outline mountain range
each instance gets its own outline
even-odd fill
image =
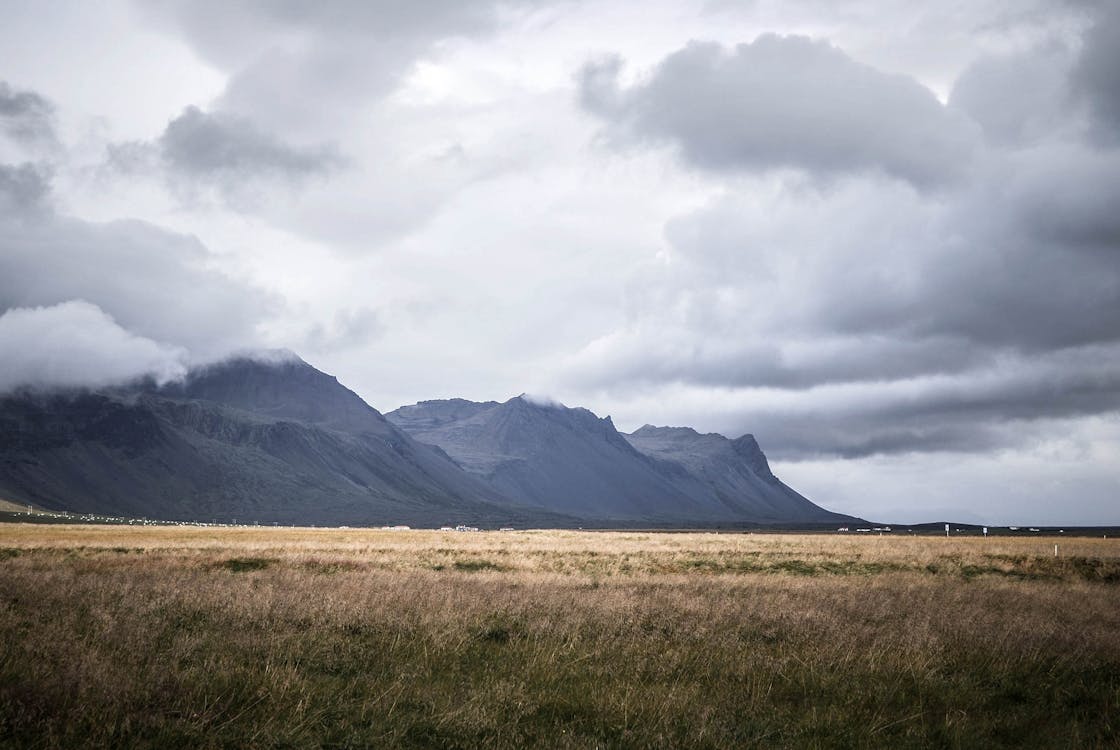
[[[629,436],[618,431],[609,417],[599,418],[588,410],[544,402],[522,395],[506,401],[478,403],[459,399],[423,402],[387,413],[387,418],[419,441],[438,446],[468,472],[510,497],[531,505],[587,519],[608,520],[640,520],[663,523],[824,522],[851,520],[822,510],[776,479],[752,435],[732,441],[718,434],[702,435],[689,428],[655,428],[648,425]]]
[[[426,401],[382,415],[335,379],[293,356],[240,357],[191,371],[183,381],[160,386],[150,381],[99,390],[41,392],[26,390],[0,396],[0,498],[68,512],[175,520],[333,525],[635,526],[694,526],[845,522],[854,520],[816,506],[775,478],[753,436],[729,439],[688,429],[646,426],[628,436],[617,431],[609,417],[520,396],[504,402]]]

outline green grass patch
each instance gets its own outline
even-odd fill
[[[486,559],[462,559],[453,561],[453,568],[458,571],[470,572],[491,571],[504,571],[509,569],[507,566],[496,563]]]
[[[225,560],[218,563],[216,567],[222,568],[234,573],[239,573],[257,571],[267,569],[279,561],[271,558],[249,557],[240,557]]]

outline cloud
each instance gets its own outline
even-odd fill
[[[246,115],[302,133],[329,130],[348,114],[389,93],[419,57],[429,52],[441,40],[487,34],[497,27],[504,12],[532,3],[483,1],[465,3],[454,0],[432,0],[420,3],[343,1],[317,4],[287,3],[232,3],[207,1],[168,0],[155,4],[144,4],[140,10],[154,25],[169,30],[192,46],[204,59],[230,75],[228,86],[218,105],[225,111]]]
[[[41,95],[31,91],[13,89],[7,82],[0,81],[0,132],[23,145],[30,146],[53,145],[58,143],[54,128],[54,106]]]
[[[193,203],[210,190],[215,190],[224,203],[243,208],[252,208],[261,203],[273,187],[299,188],[312,178],[328,176],[345,163],[336,148],[323,144],[307,147],[291,145],[264,131],[247,118],[222,112],[205,112],[191,105],[170,121],[160,137],[150,142],[127,142],[111,144],[107,147],[108,166],[119,174],[130,176],[149,174],[160,175],[181,200]]]
[[[1099,129],[1098,135],[1107,143],[1114,144],[1120,142],[1120,8],[1113,3],[1106,3],[1095,23],[1085,34],[1081,53],[1072,73],[1072,84],[1074,91],[1086,99]]]
[[[988,141],[995,145],[1020,147],[1041,141],[1063,127],[1069,127],[1073,102],[1068,93],[1068,76],[1073,59],[1068,48],[1056,41],[1038,47],[1006,54],[985,56],[973,62],[956,80],[949,101],[950,108],[962,111],[981,126]]]
[[[1046,422],[1116,412],[1120,407],[1120,228],[1114,206],[1120,205],[1120,154],[1059,141],[986,155],[981,176],[935,199],[885,180],[849,179],[822,191],[787,185],[770,193],[728,194],[669,223],[662,257],[632,277],[627,288],[627,319],[568,359],[558,377],[564,388],[603,393],[630,405],[614,411],[640,423],[652,420],[638,406],[678,401],[677,392],[703,394],[719,410],[705,426],[732,434],[753,431],[776,456],[784,459],[950,451],[988,452],[1032,441]],[[699,395],[665,419],[676,423],[708,408]]]
[[[934,453],[897,454],[859,459],[841,458],[771,464],[782,479],[824,506],[840,512],[856,512],[865,518],[895,523],[909,523],[948,519],[989,524],[1062,525],[1072,523],[1105,525],[1117,523],[1116,497],[1120,487],[1115,468],[1119,458],[1117,420],[1108,417],[1050,422],[1045,432],[1016,450],[946,456]]]
[[[329,353],[350,349],[367,347],[384,333],[385,327],[378,310],[368,307],[339,309],[334,315],[329,324],[319,322],[311,325],[303,336],[301,349],[320,353],[325,352]]]
[[[275,47],[278,42],[313,44],[337,39],[336,47],[357,40],[388,39],[431,40],[486,31],[496,23],[499,4],[494,2],[462,3],[455,0],[431,0],[419,3],[350,0],[321,4],[284,2],[231,4],[214,0],[166,0],[156,3],[145,3],[143,10],[153,21],[172,27],[181,34],[210,62],[228,69],[259,57],[262,51]]]
[[[0,216],[31,215],[38,214],[47,208],[50,186],[49,175],[44,168],[30,163],[16,165],[0,164]]]
[[[585,66],[579,76],[581,105],[607,122],[607,136],[613,143],[666,143],[675,146],[688,164],[707,171],[730,172],[793,168],[816,174],[882,172],[921,186],[939,185],[959,179],[971,165],[977,134],[973,122],[941,104],[930,91],[909,77],[886,74],[857,62],[832,45],[804,37],[767,35],[729,49],[715,43],[693,42],[662,60],[646,78],[626,88],[620,84],[621,62],[617,57]]]
[[[855,384],[812,392],[798,405],[775,410],[761,403],[744,408],[739,418],[750,423],[777,458],[800,459],[833,456],[848,458],[876,455],[927,452],[981,453],[1031,444],[1052,434],[1054,422],[1115,413],[1120,409],[1120,347],[1089,348],[1046,355],[1033,361],[1008,358],[991,366],[950,376],[934,376],[905,381]]]
[[[0,315],[0,351],[4,352],[4,367],[0,369],[0,394],[20,388],[44,389],[108,386],[143,377],[151,377],[160,383],[182,378],[186,372],[186,352],[181,348],[165,345],[134,334],[123,328],[96,305],[80,300],[71,300],[53,306],[9,309]]]
[[[210,253],[196,237],[174,233],[142,221],[88,222],[57,213],[51,208],[45,180],[19,168],[14,182],[17,196],[34,197],[34,212],[24,206],[0,215],[0,311],[16,308],[47,307],[80,298],[98,306],[123,328],[140,337],[186,348],[194,358],[202,360],[219,356],[235,348],[253,345],[259,340],[258,325],[280,307],[276,299],[257,288],[214,270]]]
[[[339,165],[340,157],[329,147],[301,148],[288,145],[259,129],[248,119],[220,113],[206,113],[195,107],[189,107],[171,121],[158,141],[161,156],[168,167],[176,174],[203,180],[238,181],[260,177],[276,177],[296,181],[313,175],[327,173]]]

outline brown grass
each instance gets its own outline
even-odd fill
[[[523,746],[1110,747],[1120,744],[1120,542],[1094,539],[961,539],[792,535],[529,532],[467,534],[331,530],[6,525],[0,533],[0,741],[12,746],[354,746],[519,747]]]

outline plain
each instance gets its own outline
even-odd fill
[[[953,538],[902,536],[533,531],[471,533],[330,529],[151,527],[6,524],[0,527],[0,741],[18,747],[365,747],[667,747],[1112,747],[1120,743],[1120,542],[1111,539]]]

